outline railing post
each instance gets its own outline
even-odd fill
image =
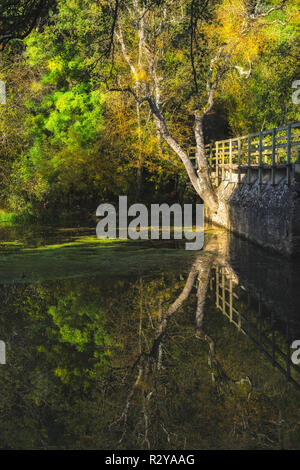
[[[230,184],[232,181],[232,139],[230,139],[229,146],[229,157],[230,173]]]
[[[241,174],[240,170],[241,160],[241,140],[242,139],[238,138],[238,183],[240,186],[241,180]]]
[[[215,177],[215,183],[217,187],[219,184],[219,142],[216,142],[216,160]]]
[[[223,140],[222,145],[222,171],[221,175],[222,181],[220,182],[223,182],[225,178],[225,170],[224,166],[225,162],[225,143]]]
[[[210,153],[209,158],[210,166],[212,169],[212,158],[213,148],[213,144],[211,141],[210,146]]]
[[[271,321],[272,333],[272,364],[274,367],[276,358],[275,354],[276,352],[275,345],[275,339],[274,322],[274,312],[272,311]]]
[[[222,308],[223,314],[226,314],[226,310],[225,297],[225,280],[224,267],[222,267]]]
[[[247,177],[247,181],[250,186],[251,183],[251,138],[252,137],[248,136],[248,162]]]
[[[260,132],[259,135],[259,164],[258,173],[259,187],[259,191],[261,191],[262,179],[262,149],[263,145],[262,138],[262,132]]]
[[[240,330],[242,327],[242,319],[241,312],[239,309],[238,314],[238,326]]]
[[[291,177],[290,178],[291,170],[290,166],[291,162],[291,125],[288,125],[287,130],[287,149],[286,168],[286,181],[288,185],[290,185],[290,181]]]
[[[216,304],[218,308],[220,307],[219,300],[219,269],[217,266],[216,271]]]
[[[251,298],[249,292],[247,294],[247,333],[250,338],[251,334],[251,312],[250,308],[251,304]]]
[[[230,298],[229,302],[230,306],[230,322],[232,322],[233,318],[233,301],[232,284],[232,279],[230,276],[229,283],[229,292]]]
[[[262,309],[261,292],[258,297],[258,324],[259,342],[259,348],[261,352],[262,350],[262,329]]]
[[[275,185],[275,167],[276,149],[276,130],[274,127],[272,130],[272,160],[271,179],[271,184],[274,185]]]
[[[212,157],[213,149],[213,145],[212,141],[209,145],[209,176],[211,176],[212,168]]]

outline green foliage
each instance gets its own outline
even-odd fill
[[[292,103],[292,82],[298,79],[298,68],[299,58],[296,7],[297,2],[291,1],[286,12],[275,12],[269,19],[270,25],[264,31],[263,43],[251,65],[251,72],[248,78],[243,77],[235,70],[228,74],[219,95],[219,100],[228,111],[228,119],[234,136],[282,126],[290,122],[296,122],[300,120],[299,106]],[[236,64],[248,71],[249,63],[245,60]],[[271,23],[278,18],[284,23]],[[255,37],[256,44],[259,44],[259,38]]]
[[[103,128],[103,113],[104,97],[99,90],[93,90],[91,82],[86,75],[84,82],[81,75],[83,69],[79,55],[74,55],[74,51],[67,55],[68,46],[66,43],[65,54],[50,60],[46,60],[50,50],[54,54],[55,44],[51,44],[51,38],[45,34],[41,42],[39,33],[35,33],[28,38],[27,54],[29,62],[33,67],[42,67],[44,71],[39,82],[33,82],[32,87],[37,96],[27,102],[30,113],[26,121],[27,137],[29,145],[24,158],[16,162],[15,169],[16,175],[20,177],[27,192],[40,203],[59,197],[70,192],[71,187],[78,183],[82,182],[84,186],[89,184],[89,181],[84,182],[84,178],[87,172],[85,168],[89,166],[89,159],[93,158],[96,152],[96,143],[100,136]],[[33,181],[34,185],[28,188],[28,183]],[[43,40],[48,44],[46,53],[45,44]]]
[[[12,42],[0,59],[3,65],[0,76],[8,85],[7,107],[0,107],[0,131],[2,135],[0,154],[1,171],[0,188],[1,205],[9,211],[35,216],[47,214],[48,221],[59,215],[65,219],[71,211],[77,218],[82,211],[91,215],[101,200],[115,200],[119,194],[128,194],[132,199],[157,200],[190,200],[183,165],[159,135],[146,103],[138,107],[132,95],[108,91],[110,87],[155,91],[158,83],[162,111],[169,129],[179,144],[187,151],[194,143],[193,123],[195,109],[203,109],[207,101],[207,80],[213,81],[219,69],[213,65],[221,44],[234,47],[217,90],[215,104],[206,119],[204,128],[206,141],[273,127],[299,120],[299,108],[292,104],[292,82],[298,79],[298,29],[297,0],[292,0],[262,18],[242,36],[241,28],[249,23],[254,6],[246,0],[212,0],[204,6],[198,2],[173,0],[167,9],[164,1],[138,3],[139,9],[146,5],[144,18],[146,46],[139,48],[139,35],[133,3],[121,4],[118,13],[129,60],[135,66],[135,72],[129,67],[113,29],[118,30],[113,1],[58,0],[56,11],[50,11],[46,21],[22,42]],[[278,2],[259,2],[260,11],[266,11]],[[247,71],[251,67],[247,78],[237,70]],[[154,53],[154,63],[150,57],[151,43]],[[157,81],[154,85],[154,67]]]
[[[108,338],[105,337],[105,333],[102,325],[104,316],[103,311],[97,306],[92,303],[81,306],[78,298],[73,295],[69,295],[67,298],[59,299],[58,305],[49,308],[49,312],[52,317],[54,322],[59,327],[59,340],[66,343],[74,344],[78,351],[83,351],[88,343],[93,343],[97,346],[105,346],[109,345]]]

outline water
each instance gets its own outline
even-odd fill
[[[203,252],[185,252],[184,246],[168,242],[119,242],[95,243],[92,230],[4,229],[0,230],[0,338],[6,345],[6,364],[0,365],[0,448],[6,449],[263,449],[300,448],[300,416],[299,412],[300,366],[293,364],[291,343],[300,337],[299,296],[299,264],[270,254],[223,231],[208,231]]]

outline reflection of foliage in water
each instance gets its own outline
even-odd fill
[[[109,337],[105,331],[105,315],[101,307],[88,299],[83,295],[79,295],[74,292],[66,297],[58,299],[57,305],[49,307],[49,313],[58,329],[52,329],[49,335],[53,341],[64,344],[57,344],[56,349],[59,366],[55,369],[55,374],[61,377],[62,381],[68,383],[70,371],[70,363],[76,364],[76,368],[71,372],[76,378],[84,373],[95,378],[97,370],[104,372],[109,362],[110,351],[106,348],[110,345]],[[74,357],[68,357],[65,353],[65,343],[74,346],[73,351]],[[93,368],[86,369],[86,359],[93,364]],[[62,363],[65,357],[72,360],[64,366]],[[42,345],[39,350],[43,350]],[[83,354],[76,354],[78,352]]]
[[[0,335],[8,344],[8,365],[0,368],[1,395],[0,402],[0,436],[2,448],[148,448],[273,448],[297,446],[299,431],[296,415],[298,394],[284,383],[284,379],[271,368],[249,342],[220,317],[213,304],[209,302],[204,303],[202,330],[215,344],[215,357],[211,356],[208,341],[199,340],[195,310],[199,296],[199,280],[194,283],[185,301],[169,318],[164,329],[166,316],[186,284],[187,276],[170,269],[164,273],[145,276],[130,280],[119,277],[69,280],[32,285],[5,285],[1,289]],[[228,387],[222,387],[222,372],[229,379]],[[201,282],[206,283],[205,275],[199,276],[199,269],[194,272]],[[124,421],[124,412],[129,397],[131,402]],[[212,361],[217,361],[218,371],[212,369]]]

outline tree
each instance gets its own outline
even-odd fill
[[[275,24],[283,26],[288,14],[284,11],[286,0],[279,3],[257,2],[245,0],[224,0],[220,3],[212,1],[201,2],[191,1],[182,3],[178,1],[152,2],[133,0],[119,14],[115,33],[119,56],[127,66],[129,73],[124,72],[124,66],[118,65],[114,76],[104,77],[109,90],[126,92],[134,96],[139,107],[145,103],[149,105],[160,136],[182,161],[194,189],[213,213],[218,211],[219,201],[210,181],[205,148],[204,121],[213,108],[218,88],[230,70],[234,68],[242,74],[249,75],[242,66],[258,54],[260,44],[271,40],[264,32],[270,33],[270,27]],[[180,106],[194,119],[194,142],[196,146],[197,171],[193,166],[187,152],[174,135],[172,130],[176,117],[171,120],[168,105],[170,106],[170,88],[178,71],[184,73],[179,87],[185,88],[182,92],[175,88],[180,94],[181,101]],[[173,64],[169,64],[170,53],[173,53]]]
[[[5,46],[11,39],[24,39],[35,27],[40,26],[47,16],[48,16],[49,10],[54,8],[56,4],[56,0],[2,0],[0,7],[0,45]]]
[[[289,6],[291,19],[284,25],[275,22],[270,26],[268,34],[273,38],[272,42],[268,41],[261,47],[256,56],[244,72],[250,72],[250,76],[245,78],[244,74],[236,73],[236,68],[229,71],[220,88],[219,99],[228,111],[228,119],[233,135],[244,135],[271,128],[284,126],[288,123],[299,121],[300,117],[299,108],[292,103],[292,84],[299,76],[298,68],[299,58],[298,43],[297,18],[295,14],[297,9],[296,2],[290,1]]]
[[[109,170],[101,180],[107,197],[132,186],[132,168],[137,173],[135,197],[139,197],[143,170],[150,180],[167,180],[185,171],[195,191],[213,213],[223,213],[218,194],[211,184],[205,149],[208,127],[211,135],[216,136],[213,118],[217,113],[228,111],[232,131],[256,130],[265,126],[279,123],[280,119],[292,119],[295,114],[282,97],[287,92],[288,82],[296,74],[296,1],[274,0],[154,0],[114,0],[72,0],[65,2],[57,0],[57,8],[39,31],[32,31],[27,40],[26,65],[33,68],[32,87],[37,90],[36,98],[28,100],[28,92],[24,90],[22,106],[29,110],[25,126],[29,130],[20,161],[29,185],[35,181],[32,175],[36,171],[41,177],[34,186],[41,189],[36,202],[41,205],[47,203],[44,197],[50,187],[56,192],[72,193],[74,186],[81,188],[76,197],[78,201],[85,191],[85,171],[72,172],[82,163],[88,170],[90,175],[97,174],[92,184],[99,185],[98,175],[103,174],[103,166],[95,174],[94,167],[97,152]],[[83,150],[79,134],[85,129],[90,136],[97,127],[97,117],[102,127],[102,138],[87,140]],[[70,161],[69,184],[52,184],[63,165]],[[85,101],[85,113],[81,116],[71,105]],[[17,190],[23,180],[17,167],[13,184]],[[190,161],[190,147],[196,147],[197,168]],[[91,103],[88,98],[96,95],[105,97],[105,103]],[[289,57],[289,72],[285,72],[284,57]],[[93,163],[85,162],[86,154],[93,155]],[[69,105],[58,109],[66,99]],[[28,193],[26,184],[19,191]],[[270,88],[268,79],[275,85]],[[68,149],[65,138],[68,134]]]
[[[6,106],[0,108],[2,139],[1,156],[6,164],[1,167],[4,174],[2,183],[10,209],[39,213],[45,210],[78,211],[78,205],[85,205],[85,210],[94,209],[101,195],[105,193],[110,198],[114,191],[118,194],[126,184],[125,177],[117,173],[118,158],[113,159],[101,149],[104,126],[103,116],[105,104],[105,94],[93,85],[80,44],[65,40],[61,41],[62,34],[74,25],[68,20],[73,18],[78,31],[81,35],[84,27],[87,35],[92,34],[93,30],[88,31],[87,22],[82,23],[86,16],[84,11],[61,8],[55,18],[55,23],[44,27],[42,32],[33,31],[24,42],[25,50],[18,56],[13,54],[3,76],[7,84],[8,94]],[[3,55],[7,63],[10,54],[8,48]]]
[[[157,141],[149,110],[137,106],[133,98],[120,94],[108,94],[93,71],[100,63],[102,68],[108,60],[103,55],[109,45],[106,33],[114,26],[110,19],[114,9],[107,10],[103,4],[100,9],[96,1],[88,4],[85,0],[77,0],[73,2],[59,2],[57,11],[41,31],[34,31],[22,42],[26,47],[22,55],[22,63],[32,75],[32,80],[18,96],[9,96],[8,106],[1,109],[6,127],[10,127],[13,134],[17,134],[15,125],[11,126],[11,113],[18,98],[22,115],[17,117],[23,131],[21,140],[23,147],[15,159],[10,175],[12,183],[7,191],[11,209],[27,208],[35,213],[52,210],[74,211],[79,206],[89,210],[95,207],[101,197],[111,199],[122,192],[135,197],[134,172],[141,176],[142,166],[146,169],[149,187],[158,186],[161,175],[174,177],[180,169],[177,165],[171,165],[167,154],[163,162],[157,156]],[[20,76],[20,71],[13,63],[11,75],[6,75],[10,90],[12,88],[11,76]],[[139,189],[141,179],[137,177]],[[13,143],[10,136],[12,152]]]

